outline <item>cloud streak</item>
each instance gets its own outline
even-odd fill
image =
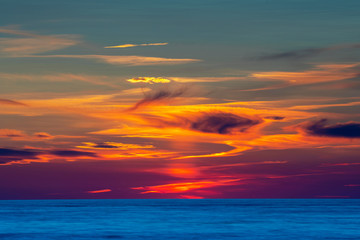
[[[99,190],[87,191],[87,193],[95,194],[100,193],[104,193],[113,191],[110,189],[103,189]]]
[[[157,57],[137,56],[126,56],[104,55],[40,55],[29,55],[27,56],[23,56],[21,57],[44,58],[64,58],[83,59],[98,60],[98,61],[114,65],[123,65],[136,66],[159,65],[168,65],[181,64],[197,62],[202,61],[198,59],[188,59],[166,58]]]
[[[21,102],[8,99],[0,99],[0,104],[10,105],[21,106],[29,106]]]
[[[57,50],[69,47],[80,43],[78,35],[71,35],[67,34],[61,35],[53,35],[47,36],[36,34],[30,32],[19,30],[7,28],[0,28],[0,33],[2,33],[20,36],[24,36],[24,38],[0,38],[0,53],[13,57],[19,57],[27,55],[35,54]]]
[[[168,43],[148,43],[146,44],[125,44],[121,45],[109,46],[103,47],[106,48],[128,48],[142,46],[161,46],[168,45]]]
[[[248,91],[274,89],[281,88],[293,85],[304,85],[320,83],[338,81],[348,79],[355,78],[359,76],[359,71],[358,69],[359,63],[352,64],[334,64],[316,65],[313,69],[305,71],[299,72],[285,72],[281,71],[261,72],[254,73],[249,76],[258,80],[263,80],[282,81],[287,82],[284,84],[278,84],[276,85],[258,89],[251,89]]]
[[[96,85],[100,85],[115,88],[119,88],[119,86],[109,81],[118,80],[118,81],[123,80],[123,78],[105,76],[101,75],[87,75],[81,74],[61,73],[57,73],[44,75],[34,74],[22,74],[6,73],[0,72],[0,78],[4,80],[16,81],[19,80],[33,82],[45,81],[48,82],[66,82],[79,81],[88,83]],[[0,101],[1,104],[1,98]]]
[[[299,59],[304,58],[311,57],[324,53],[337,50],[346,49],[360,48],[360,43],[356,43],[354,44],[350,44],[336,45],[328,47],[320,48],[310,48],[292,51],[289,51],[276,54],[272,54],[260,57],[259,59],[262,60],[271,60],[292,59]]]

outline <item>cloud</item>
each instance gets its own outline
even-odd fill
[[[161,46],[168,45],[168,43],[149,43],[147,44],[125,44],[121,45],[109,46],[103,47],[106,48],[128,48],[142,46]]]
[[[35,82],[43,81],[50,82],[66,82],[79,81],[88,83],[96,85],[101,85],[110,87],[115,88],[120,88],[119,86],[110,82],[115,80],[120,81],[124,78],[117,77],[113,77],[101,75],[87,75],[81,74],[61,73],[57,73],[44,75],[34,74],[24,74],[8,73],[4,73],[0,72],[0,78],[4,80],[8,80],[15,81],[19,80]],[[0,101],[1,104],[1,98]]]
[[[328,47],[322,48],[310,48],[292,51],[289,51],[276,54],[272,54],[260,57],[259,59],[262,60],[268,60],[289,59],[298,59],[302,58],[311,57],[327,52],[336,50],[347,49],[356,48],[360,48],[360,43],[355,43],[357,44],[350,44],[336,45]]]
[[[330,125],[327,123],[328,119],[322,119],[320,120],[308,123],[303,126],[302,126],[306,133],[312,135],[316,136],[335,137],[356,138],[360,138],[360,123],[356,122],[338,123]]]
[[[0,104],[10,105],[23,106],[27,106],[27,105],[18,101],[16,101],[8,99],[0,99]]]
[[[158,77],[139,77],[135,78],[132,78],[127,80],[128,82],[135,83],[142,83],[140,82],[152,84],[155,83],[166,83],[175,82],[181,83],[202,82],[214,82],[231,81],[245,79],[242,77],[190,77],[186,78],[182,77],[170,77],[166,78]]]
[[[11,164],[15,163],[22,164],[27,164],[33,162],[47,162],[55,157],[49,155],[53,155],[65,158],[78,158],[89,157],[93,158],[98,157],[96,153],[84,151],[80,151],[69,149],[58,150],[36,149],[27,149],[29,148],[22,149],[0,148],[0,164]]]
[[[37,132],[30,136],[22,131],[14,129],[0,129],[0,137],[14,138],[13,140],[33,141],[44,140],[52,139],[55,137],[45,132]]]
[[[44,139],[51,139],[55,137],[45,132],[36,132],[38,133],[34,133],[33,136],[37,138]]]
[[[233,132],[244,132],[251,127],[260,123],[262,121],[239,116],[231,113],[226,113],[221,112],[217,113],[206,113],[195,121],[191,123],[190,128],[194,130],[208,133],[229,134]]]
[[[12,129],[0,129],[0,137],[18,138],[26,137],[27,135],[23,132],[18,130]]]
[[[139,149],[145,149],[154,148],[154,146],[152,145],[148,145],[130,144],[120,143],[112,142],[96,143],[88,142],[84,142],[85,146],[78,146],[78,148],[93,149],[116,149],[120,150]]]
[[[170,79],[174,81],[183,83],[194,82],[218,82],[229,81],[240,80],[247,79],[244,77],[170,77]]]
[[[221,180],[223,179],[219,180],[207,180],[201,181],[187,182],[175,183],[160,185],[153,186],[139,187],[132,188],[132,189],[137,190],[141,190],[142,195],[143,194],[154,193],[160,193],[164,194],[171,193],[180,193],[187,192],[199,189],[210,188],[219,187],[217,186],[235,185],[238,183],[235,183],[241,179],[227,179]]]
[[[128,110],[128,111],[132,111],[144,106],[152,104],[166,101],[183,95],[187,92],[188,88],[184,86],[174,89],[161,89],[152,91],[148,93],[145,93],[145,97],[141,100],[137,102],[134,106],[129,109]]]
[[[49,151],[49,153],[60,157],[97,157],[96,153],[83,151],[69,150],[52,150],[54,151]]]
[[[0,52],[13,56],[17,56],[17,57],[25,55],[34,54],[52,51],[61,49],[69,47],[75,45],[79,43],[77,40],[71,39],[72,37],[65,35],[59,35],[51,39],[43,38],[0,38]]]
[[[25,159],[37,159],[37,156],[41,153],[33,150],[24,149],[24,150],[11,149],[7,148],[0,148],[0,164],[7,164],[13,162],[21,161]]]
[[[128,82],[135,83],[147,83],[151,84],[158,83],[169,83],[172,81],[170,80],[165,78],[159,77],[139,77],[135,78],[127,79]]]
[[[123,65],[136,66],[159,65],[167,65],[182,64],[201,61],[198,59],[187,59],[165,58],[157,57],[135,56],[126,56],[104,55],[40,55],[30,55],[26,56],[21,57],[26,57],[49,58],[64,58],[87,59],[94,59],[103,62],[115,65]]]
[[[80,43],[78,35],[66,35],[68,34],[60,35],[52,35],[48,36],[36,34],[31,32],[14,29],[6,28],[0,28],[0,33],[2,33],[20,36],[24,36],[24,38],[0,38],[0,53],[14,57],[19,57],[23,56],[57,50],[69,47]]]
[[[261,80],[278,80],[287,82],[287,84],[278,85],[271,87],[263,88],[266,89],[271,89],[284,87],[292,85],[301,85],[328,82],[336,81],[354,78],[358,76],[359,74],[357,67],[359,66],[359,62],[354,64],[335,64],[317,65],[314,69],[306,71],[300,72],[283,72],[279,71],[265,72],[260,72],[251,74],[250,76]]]
[[[87,191],[87,193],[93,193],[91,194],[101,193],[110,192],[113,190],[109,189],[103,189],[99,190]]]
[[[267,116],[263,118],[267,119],[276,120],[282,120],[286,118],[282,116]]]
[[[20,157],[33,158],[35,157],[40,153],[32,150],[17,150],[5,148],[0,148],[0,156],[11,156]]]
[[[142,66],[153,65],[165,65],[182,64],[201,61],[198,59],[188,59],[166,58],[157,57],[135,56],[125,56],[103,55],[35,55],[37,54],[62,49],[81,43],[78,39],[78,35],[69,35],[69,34],[45,36],[15,29],[7,28],[0,28],[0,33],[11,34],[13,35],[24,36],[24,38],[0,38],[0,53],[4,54],[11,57],[50,58],[62,58],[93,59],[110,64],[117,65]],[[119,48],[141,46],[155,46],[166,45],[169,43],[151,43],[147,44],[129,44],[114,46],[109,46],[105,48]]]

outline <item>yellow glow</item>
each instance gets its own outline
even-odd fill
[[[172,81],[170,80],[165,78],[157,77],[138,77],[136,78],[132,78],[127,80],[128,82],[135,83],[147,83],[151,84],[158,83],[168,83]]]
[[[147,44],[125,44],[121,45],[109,46],[103,47],[106,48],[127,48],[141,46],[163,46],[169,44],[167,43],[149,43]]]

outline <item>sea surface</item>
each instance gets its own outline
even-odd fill
[[[360,240],[360,199],[226,199],[168,200],[4,200],[0,201],[0,239],[57,239],[61,240],[82,239],[198,239],[267,239],[355,239]]]

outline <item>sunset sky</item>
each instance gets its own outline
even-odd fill
[[[45,0],[0,0],[0,199],[103,198],[360,198],[360,0],[318,0],[136,0],[128,1],[106,0],[51,1]]]

